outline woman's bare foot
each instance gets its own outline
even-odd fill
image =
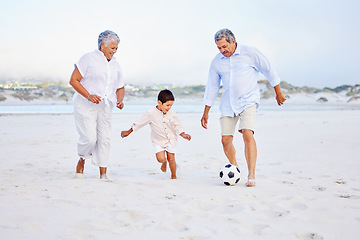
[[[106,172],[107,174],[107,167],[99,167],[100,175],[100,179],[107,179]]]
[[[171,179],[177,179],[177,178],[176,174],[172,174],[171,177]]]
[[[84,177],[83,173],[84,169],[85,160],[82,158],[80,158],[76,167],[76,173],[75,178],[79,179],[83,179]]]
[[[77,165],[76,169],[76,173],[78,173],[83,174],[85,161],[83,158],[80,158]]]
[[[162,163],[161,167],[161,171],[164,172],[166,172],[167,168],[167,161],[163,162],[165,163]]]

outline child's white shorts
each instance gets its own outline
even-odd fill
[[[161,146],[153,142],[152,143],[154,149],[155,153],[155,154],[159,152],[164,151],[175,154],[176,152],[176,147],[173,147],[169,142],[168,146],[164,147],[161,147]]]

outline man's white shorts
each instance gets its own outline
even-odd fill
[[[257,105],[255,104],[246,109],[238,115],[233,117],[225,116],[221,116],[220,118],[221,128],[221,132],[222,136],[226,136],[229,135],[233,136],[237,123],[239,120],[239,125],[238,130],[240,133],[242,129],[248,129],[254,131],[255,120],[256,114]]]

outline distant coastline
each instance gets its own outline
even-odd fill
[[[75,92],[71,86],[62,82],[51,82],[46,81],[37,83],[12,83],[6,82],[0,83],[0,105],[63,105],[72,104],[72,98]],[[286,82],[281,82],[281,87],[288,103],[297,104],[343,104],[360,105],[360,83],[353,86],[349,85],[344,85],[334,88],[324,88],[322,89],[310,87],[300,87],[294,86]],[[173,91],[177,99],[181,99],[184,103],[194,98],[201,102],[205,89],[205,85],[196,85],[179,87],[168,84],[159,84],[148,86],[138,86],[129,84],[125,86],[126,92],[126,99],[124,100],[134,104],[147,102],[151,99],[155,99],[159,90],[167,88]],[[260,80],[259,85],[260,91],[263,104],[272,103],[275,97],[274,91],[269,82],[265,80]],[[222,91],[222,87],[219,93],[220,98]]]

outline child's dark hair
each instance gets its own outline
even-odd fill
[[[161,91],[160,91],[158,95],[158,100],[162,102],[160,103],[164,103],[168,101],[173,101],[175,100],[174,96],[170,90],[166,89]]]

